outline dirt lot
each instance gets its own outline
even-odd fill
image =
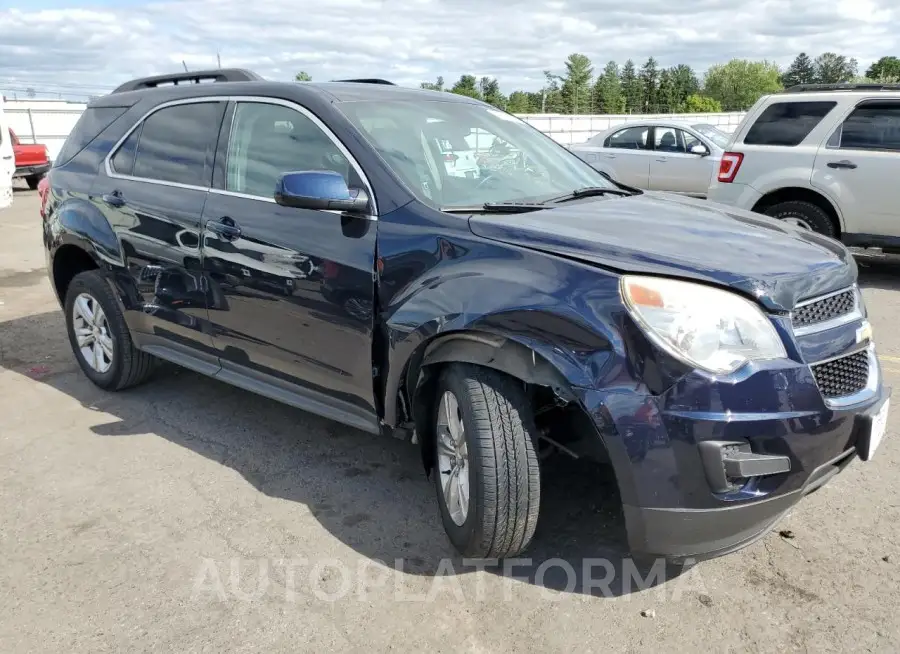
[[[806,499],[779,527],[794,538],[774,532],[744,551],[657,579],[628,560],[614,487],[604,470],[563,460],[546,467],[541,523],[528,560],[503,570],[479,570],[454,556],[439,526],[434,495],[412,445],[355,432],[186,371],[164,368],[145,386],[115,396],[97,390],[80,374],[64,335],[63,319],[46,277],[35,193],[19,191],[12,209],[0,214],[0,612],[0,652],[419,651],[653,652],[658,651],[900,651],[900,506],[896,480],[900,466],[900,411],[894,410],[886,440],[873,463],[855,463],[828,486]],[[900,381],[900,270],[882,266],[864,272],[865,294],[889,382]]]

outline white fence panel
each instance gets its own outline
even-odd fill
[[[691,123],[703,123],[715,125],[727,132],[733,132],[745,114],[741,111],[731,113],[636,115],[579,115],[539,114],[519,115],[522,119],[562,144],[581,143],[612,126],[638,120],[657,118],[674,119]],[[85,108],[86,104],[43,100],[7,100],[5,109],[13,129],[22,141],[28,143],[41,143],[47,146],[51,159],[55,159],[66,138]]]
[[[23,143],[41,143],[47,147],[51,160],[55,159],[65,140],[86,107],[84,103],[71,103],[59,101],[15,101],[7,100],[5,104],[6,112],[9,116],[10,126]]]

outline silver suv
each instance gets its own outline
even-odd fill
[[[900,85],[856,84],[800,85],[781,93],[762,97],[750,110],[735,132],[709,187],[708,198],[713,201],[763,213],[841,240],[849,246],[900,249]]]

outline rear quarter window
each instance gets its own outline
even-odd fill
[[[804,102],[789,101],[772,103],[760,115],[748,131],[743,142],[749,145],[798,146],[806,137],[837,104],[833,101],[812,101]]]
[[[68,162],[88,145],[102,132],[127,111],[130,107],[88,107],[79,118],[62,147],[55,161],[54,166],[62,165]]]

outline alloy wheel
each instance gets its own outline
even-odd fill
[[[91,368],[99,373],[106,373],[112,366],[114,354],[114,347],[106,315],[99,303],[94,297],[87,293],[82,293],[77,296],[72,309],[73,329],[80,354]]]
[[[452,392],[446,390],[441,399],[437,420],[437,454],[442,494],[448,512],[455,525],[462,526],[465,522],[469,511],[470,482],[469,477],[470,465],[463,421],[458,401]]]

